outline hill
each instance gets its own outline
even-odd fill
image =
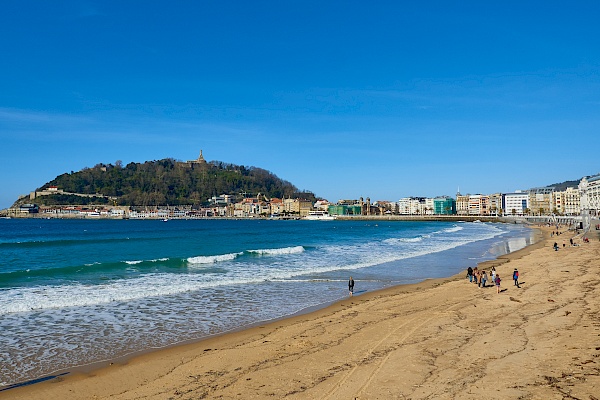
[[[572,180],[551,184],[546,186],[549,187],[555,187],[556,192],[557,191],[563,191],[570,187],[574,188],[578,188],[580,182],[583,177],[576,180]],[[591,174],[593,175],[588,175],[588,177],[597,175],[599,174]]]
[[[60,204],[111,204],[127,206],[186,205],[200,206],[206,204],[211,197],[222,194],[236,195],[241,198],[247,195],[256,195],[260,193],[268,197],[298,197],[314,200],[314,194],[309,192],[301,192],[292,184],[261,168],[242,166],[215,161],[180,162],[170,158],[161,160],[141,163],[130,163],[123,167],[121,163],[111,164],[99,164],[92,168],[85,168],[81,171],[62,174],[38,189],[42,191],[54,186],[65,192],[91,195],[98,194],[102,196],[84,197],[67,194],[55,194],[36,198],[36,203],[47,205]]]

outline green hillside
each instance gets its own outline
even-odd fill
[[[62,174],[38,189],[43,190],[54,185],[65,192],[85,194],[97,194],[114,197],[116,205],[135,206],[176,205],[190,205],[199,206],[207,203],[210,197],[222,194],[238,195],[240,197],[262,194],[270,198],[299,197],[314,200],[314,194],[307,192],[301,192],[292,184],[261,168],[240,166],[216,161],[191,164],[169,159],[139,163],[130,163],[123,167],[119,161],[115,164],[99,164],[92,168],[86,168],[80,171]],[[59,204],[105,204],[110,201],[106,198],[84,198],[77,196],[62,194],[47,196],[41,196],[36,199],[37,203],[48,205]]]

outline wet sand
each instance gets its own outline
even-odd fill
[[[91,371],[82,370],[44,382],[0,392],[0,399],[274,399],[456,399],[600,399],[600,241],[593,231],[588,244],[575,239],[580,246],[570,247],[568,243],[573,234],[566,232],[557,238],[544,229],[544,238],[525,249],[479,265],[482,270],[495,266],[502,280],[501,293],[497,295],[495,287],[480,288],[466,279],[464,274],[445,279],[431,280],[418,284],[395,287],[346,299],[324,309],[193,343],[153,352]],[[521,288],[514,286],[511,275],[515,267],[520,271]],[[555,240],[561,247],[558,252],[551,249]]]

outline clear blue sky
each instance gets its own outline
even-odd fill
[[[407,196],[454,195],[458,186],[463,193],[510,192],[600,173],[600,1],[515,1],[326,1],[26,1],[4,1],[0,21],[0,209],[10,206],[18,195],[30,192],[60,174],[115,161],[140,162],[172,157],[181,160],[195,159],[202,148],[206,159],[264,168],[299,187],[333,201],[343,198],[369,197],[373,200],[395,200]]]

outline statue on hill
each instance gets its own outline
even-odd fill
[[[188,164],[206,164],[206,161],[203,156],[203,152],[201,149],[200,152],[198,159],[194,160],[187,161]]]

